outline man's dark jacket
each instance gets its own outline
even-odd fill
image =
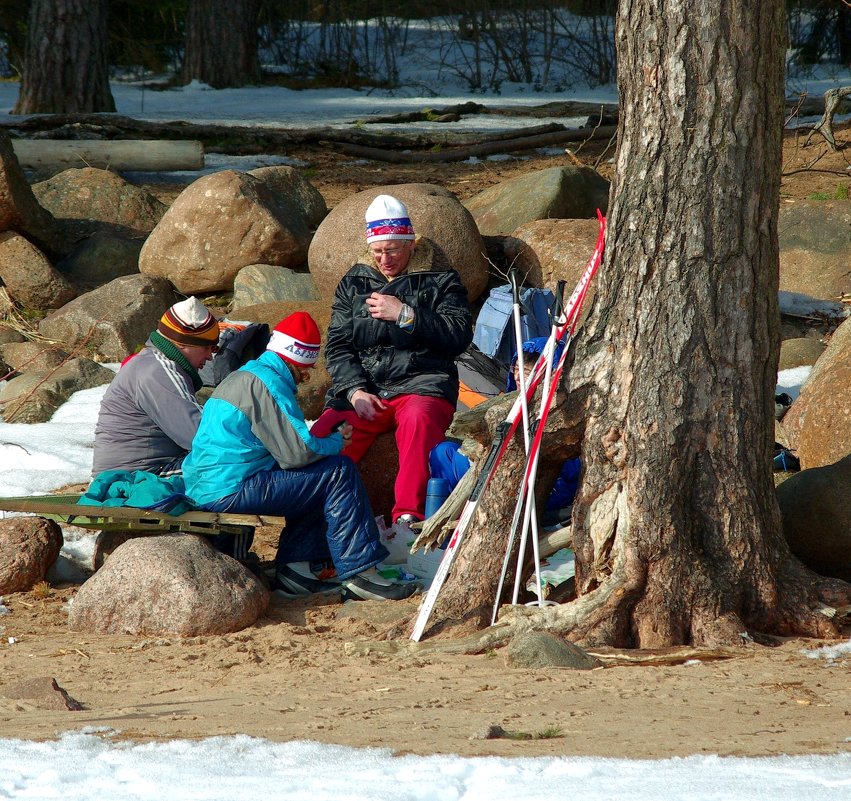
[[[441,397],[455,405],[458,393],[458,376],[455,360],[472,341],[472,318],[465,289],[456,270],[409,270],[389,281],[376,268],[359,263],[353,266],[341,280],[336,290],[325,351],[327,366],[332,379],[327,406],[338,409],[349,409],[348,397],[356,389],[363,389],[384,398],[407,394]],[[396,323],[372,318],[364,301],[374,292],[393,295],[414,309],[415,321],[412,330],[403,330]]]

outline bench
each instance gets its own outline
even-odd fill
[[[99,567],[103,557],[125,540],[134,537],[172,533],[183,533],[209,536],[230,535],[241,539],[261,526],[272,526],[283,529],[286,518],[278,516],[191,511],[178,515],[170,515],[163,512],[129,507],[77,505],[80,494],[9,497],[0,498],[0,512],[29,513],[61,523],[113,535],[103,538],[111,542],[111,547],[96,548],[95,566]]]

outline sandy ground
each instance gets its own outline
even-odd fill
[[[7,596],[0,656],[1,696],[18,681],[50,676],[84,707],[78,711],[44,709],[44,699],[0,699],[0,737],[49,738],[78,727],[108,727],[129,739],[191,738],[242,733],[278,740],[305,739],[356,746],[386,746],[401,752],[514,755],[606,755],[614,757],[655,758],[702,753],[747,756],[851,751],[851,654],[836,664],[804,654],[824,642],[792,640],[772,648],[750,646],[733,658],[660,666],[617,666],[586,671],[507,668],[501,651],[475,656],[437,654],[348,656],[345,644],[376,640],[390,621],[415,609],[415,602],[273,601],[266,616],[254,627],[232,635],[189,638],[80,635],[67,632],[64,604],[74,589],[63,589],[37,600],[32,593]],[[525,739],[480,739],[489,726],[498,726]]]
[[[746,755],[833,753],[851,749],[851,656],[839,662],[809,658],[804,652],[828,643],[790,639],[774,647],[746,646],[732,658],[694,661],[664,666],[615,666],[588,671],[511,669],[500,651],[477,656],[425,652],[401,656],[347,655],[346,644],[377,640],[393,621],[414,611],[417,601],[384,604],[322,601],[288,602],[274,598],[266,616],[250,629],[231,635],[185,639],[166,637],[90,636],[68,632],[65,604],[74,592],[73,586],[4,596],[10,614],[0,617],[0,737],[51,738],[64,731],[89,726],[108,727],[131,739],[191,737],[243,733],[279,740],[307,739],[358,746],[390,746],[401,752],[515,755],[519,756],[575,754],[646,758],[703,753]],[[518,172],[563,164],[563,154],[523,161],[402,168],[380,164],[351,165],[349,160],[331,153],[299,151],[291,154],[312,161],[310,178],[332,205],[349,194],[375,184],[421,181],[443,184],[464,198]],[[848,165],[847,153],[822,155],[816,165],[825,172],[801,172],[784,179],[783,196],[835,195],[851,183],[851,176],[836,175]],[[46,709],[48,698],[8,699],[17,682],[40,677],[51,677],[84,707],[78,711]],[[801,148],[793,135],[788,137],[784,168],[790,170],[813,161],[824,147]],[[494,724],[519,738],[479,739]],[[839,138],[848,141],[847,126]]]

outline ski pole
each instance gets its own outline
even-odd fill
[[[551,315],[551,329],[549,337],[538,359],[546,359],[543,389],[541,399],[542,405],[547,394],[552,370],[552,356],[555,351],[558,329],[561,322],[565,281],[561,280],[557,284],[556,295]],[[492,615],[491,626],[495,623],[511,553],[517,533],[520,515],[523,508],[526,496],[522,483],[518,490],[518,499],[515,507],[496,593]],[[540,587],[539,570],[535,576]],[[539,591],[538,596],[541,602],[541,595]]]
[[[518,370],[517,380],[523,418],[524,449],[528,460],[531,432],[529,419],[528,400],[526,396],[526,382],[523,345],[524,339],[522,332],[521,317],[521,302],[517,268],[512,268],[509,272],[509,279],[512,287],[514,327],[517,358],[516,362]],[[534,494],[528,494],[525,499],[527,514],[531,516],[534,521],[533,527],[537,532],[537,518]],[[539,575],[540,568],[536,562],[537,593],[540,605],[544,605],[541,593]],[[551,366],[548,359],[543,386],[547,387],[551,370]],[[525,536],[527,529],[521,542],[521,547],[525,552]],[[537,551],[537,542],[535,541],[533,550]],[[519,503],[523,505],[523,499],[519,499]]]
[[[515,340],[517,354],[518,376],[517,380],[522,413],[525,452],[528,453],[530,441],[528,406],[526,395],[526,380],[523,361],[523,339],[521,321],[521,308],[520,291],[517,270],[512,267],[509,271],[509,280],[511,285],[513,305],[512,306]]]
[[[497,429],[490,450],[472,491],[464,506],[448,543],[442,560],[420,607],[411,636],[412,641],[420,641],[440,591],[448,576],[452,565],[481,498],[495,472],[521,419],[521,405],[519,396],[514,402],[504,420]],[[579,308],[589,285],[602,259],[605,230],[605,219],[598,213],[600,221],[600,230],[595,250],[565,308],[564,323],[558,327],[557,338],[561,338],[567,331],[568,325],[579,312]],[[545,369],[545,358],[542,353],[534,367],[526,389],[527,396],[535,393]]]
[[[522,575],[522,565],[525,558],[526,545],[531,523],[531,529],[536,591],[539,608],[544,605],[543,592],[540,574],[540,552],[538,524],[535,503],[535,474],[533,473],[525,487],[521,485],[519,495],[526,495],[526,506],[518,553],[517,568],[512,603],[517,603]],[[552,364],[555,350],[554,345],[547,357],[543,386],[536,420],[533,425],[535,429],[539,426],[552,381]],[[557,329],[557,321],[561,314],[561,305],[563,301],[564,281],[558,281],[552,328],[552,338],[554,344],[554,333]],[[537,462],[537,454],[532,454],[531,448],[526,460],[533,459]],[[523,504],[519,497],[518,501]]]
[[[605,219],[598,210],[600,226],[596,247],[580,280],[566,305],[556,338],[564,344],[555,373],[555,378],[550,387],[548,393],[544,393],[541,420],[536,422],[532,446],[531,450],[534,458],[527,461],[520,493],[524,492],[530,485],[531,472],[537,472],[537,459],[544,428],[559,379],[561,375],[568,350],[590,282],[601,262],[605,241]],[[492,616],[492,626],[496,621],[507,565],[519,521],[520,507],[516,505],[507,549],[498,591],[495,598]],[[518,574],[522,564],[522,558],[518,565]],[[541,367],[539,358],[536,368]]]

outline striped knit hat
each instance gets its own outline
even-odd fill
[[[219,332],[219,326],[217,320],[207,308],[195,297],[191,296],[185,300],[172,305],[162,316],[157,327],[158,332],[173,342],[184,345],[207,346],[214,345],[218,342]]]
[[[275,326],[266,349],[280,355],[285,361],[300,367],[312,367],[318,359],[321,340],[321,336],[318,326],[311,316],[305,312],[295,312],[282,320]]]
[[[386,240],[415,240],[415,234],[407,209],[403,203],[394,197],[387,195],[379,195],[372,201],[365,214],[367,243]]]

